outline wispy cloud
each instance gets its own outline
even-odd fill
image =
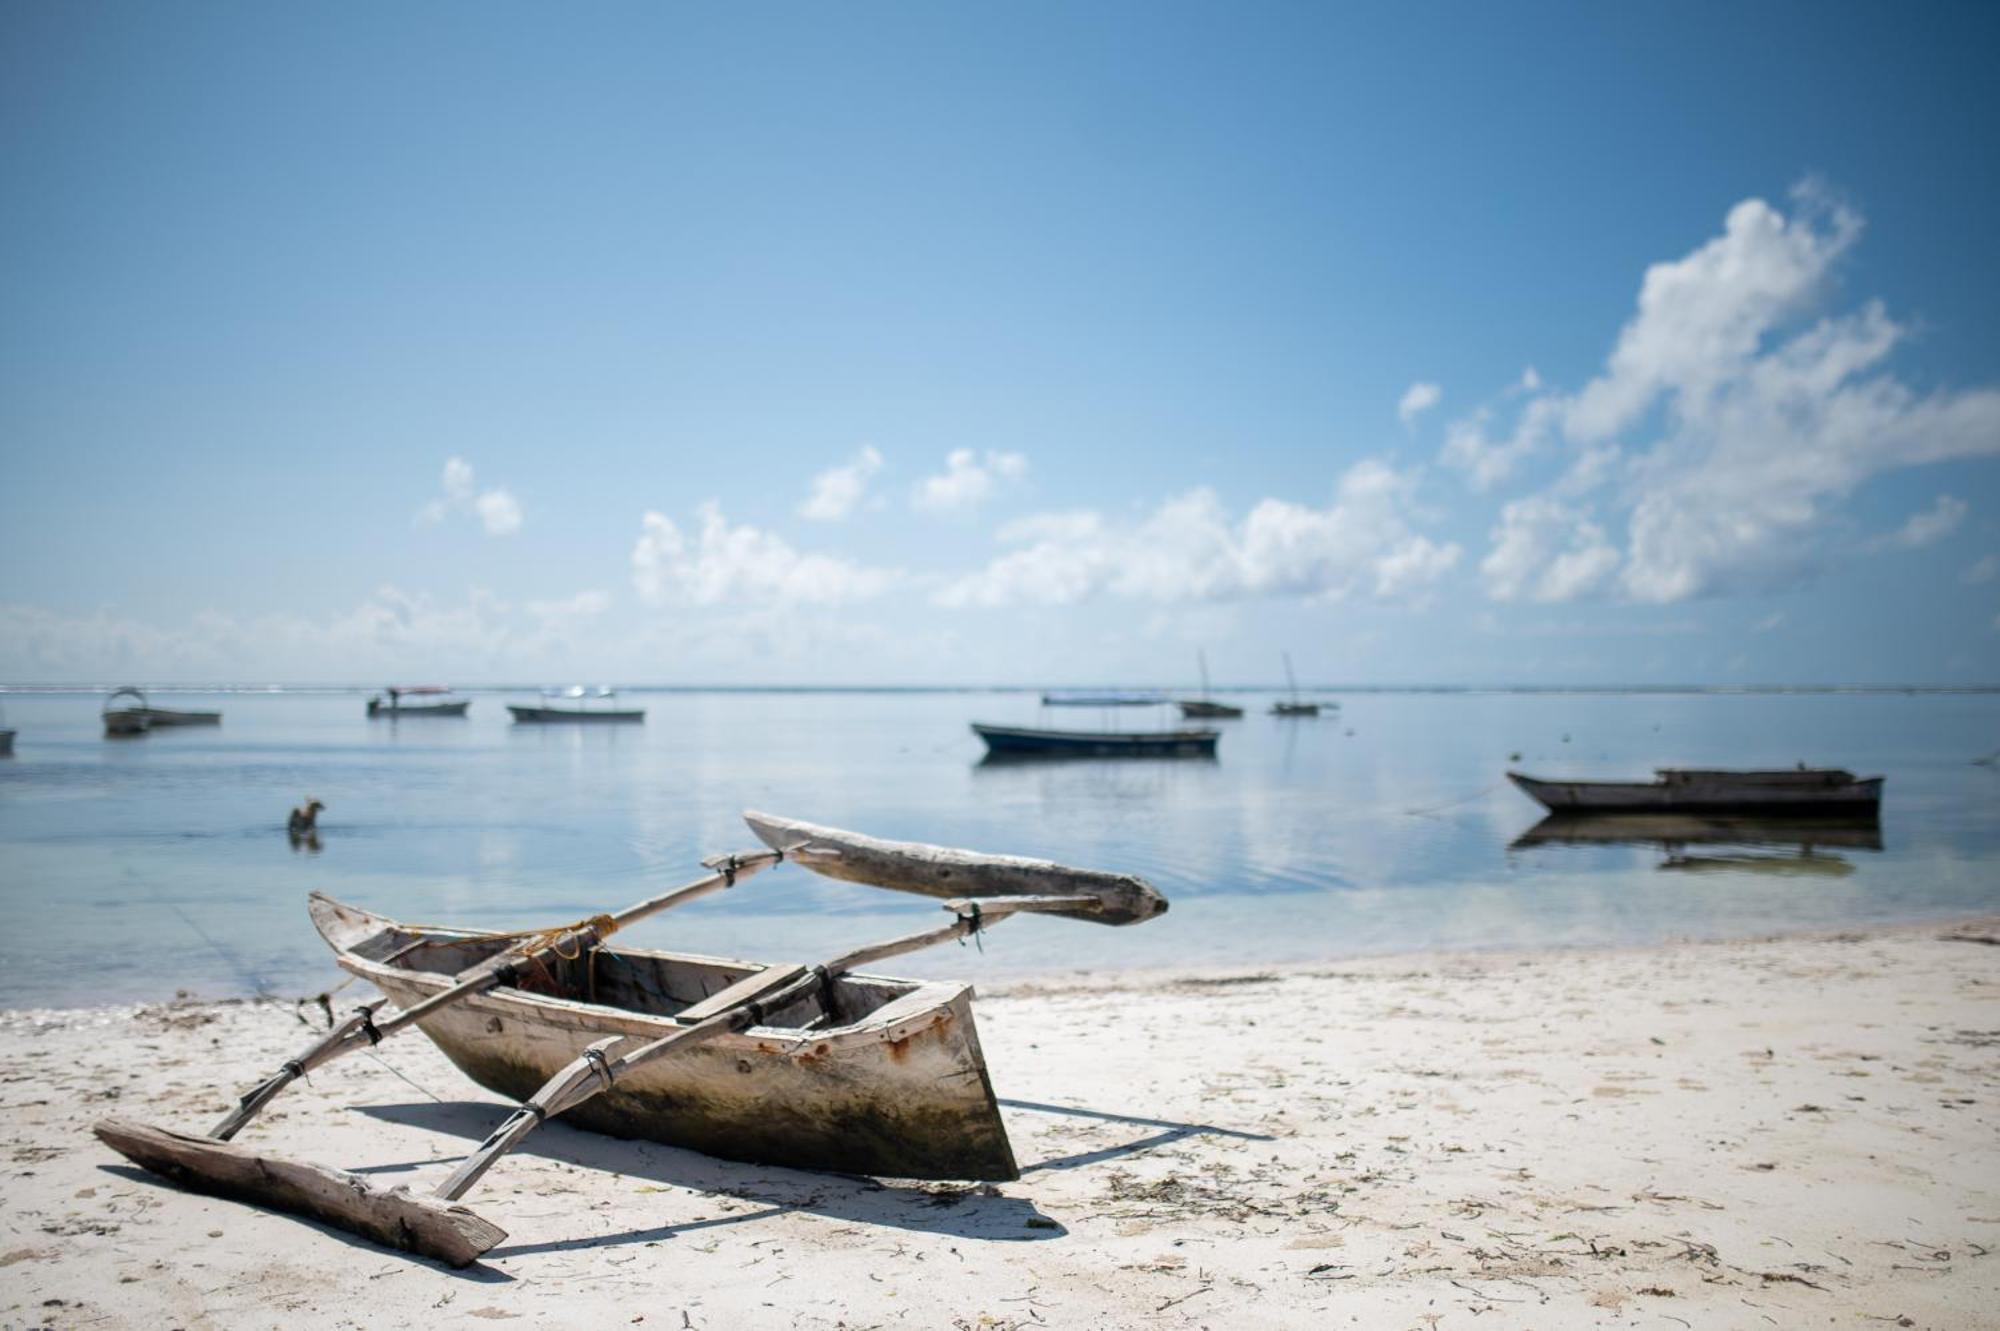
[[[1457,545],[1437,543],[1415,531],[1407,515],[1414,478],[1367,460],[1343,475],[1334,502],[1325,510],[1274,498],[1263,499],[1240,519],[1233,519],[1214,492],[1200,488],[1168,500],[1137,523],[1119,523],[1091,510],[1041,514],[1005,525],[999,539],[1015,547],[976,572],[945,583],[933,596],[938,604],[954,607],[1076,603],[1101,595],[1169,603],[1219,601],[1281,595],[1333,598],[1370,594],[1389,600],[1420,597],[1454,566],[1462,553]]]
[[[453,456],[444,465],[441,481],[442,494],[426,503],[419,512],[419,520],[428,523],[438,523],[453,513],[471,513],[477,517],[488,534],[498,536],[510,535],[520,530],[523,522],[523,509],[517,498],[502,487],[478,492],[472,465],[461,457]]]
[[[1419,381],[1412,383],[1402,396],[1398,404],[1398,416],[1405,428],[1410,427],[1418,416],[1437,405],[1442,397],[1441,387],[1436,383]]]
[[[1969,511],[1967,503],[1947,494],[1940,494],[1930,508],[1912,514],[1901,527],[1870,542],[1870,548],[1896,547],[1914,549],[1940,541],[1955,531]]]
[[[1961,581],[1966,585],[1982,585],[2000,578],[2000,555],[1988,554],[1967,567],[1961,575]]]
[[[633,584],[641,599],[650,605],[799,604],[834,605],[877,597],[897,580],[898,573],[822,554],[800,552],[779,535],[744,524],[730,525],[717,501],[707,500],[696,507],[696,529],[691,537],[661,512],[646,512],[630,558]]]
[[[1001,484],[1024,477],[1028,465],[1025,456],[1017,452],[987,451],[982,454],[970,449],[957,449],[948,453],[944,472],[921,479],[912,494],[912,504],[921,509],[941,511],[974,507],[989,498]]]
[[[1538,499],[1575,513],[1582,498],[1601,493],[1602,524],[1595,533],[1578,530],[1558,543],[1576,577],[1502,576],[1487,580],[1494,595],[1582,596],[1602,589],[1601,570],[1616,559],[1618,590],[1636,602],[1667,603],[1785,584],[1817,571],[1825,558],[1819,540],[1836,503],[1875,475],[1932,462],[2000,453],[2000,391],[1988,388],[1918,394],[1885,367],[1907,333],[1877,302],[1812,320],[1837,264],[1862,234],[1860,217],[1802,186],[1790,218],[1758,198],[1732,207],[1720,233],[1681,259],[1652,265],[1641,284],[1637,311],[1621,331],[1602,372],[1574,394],[1545,389],[1522,400],[1508,429],[1494,429],[1495,403],[1472,413],[1449,429],[1442,459],[1481,488],[1493,487],[1538,454],[1566,457],[1567,470]],[[1495,528],[1495,554],[1503,574],[1515,566],[1528,526],[1546,536],[1557,509],[1509,507],[1517,519]],[[1942,534],[1955,521],[1947,504],[1913,530]],[[1623,517],[1622,543],[1611,525]]]
[[[870,480],[884,465],[884,457],[873,446],[863,446],[851,460],[823,471],[814,478],[809,496],[797,509],[801,516],[817,521],[833,522],[844,520],[864,497]]]

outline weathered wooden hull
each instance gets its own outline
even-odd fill
[[[746,1030],[630,1070],[614,1087],[564,1115],[564,1122],[616,1136],[646,1139],[754,1163],[902,1178],[1008,1180],[1019,1176],[981,1053],[967,985],[851,976]],[[418,1024],[449,1058],[477,1083],[513,1100],[524,1100],[595,1041],[614,1034],[648,1041],[681,1028],[673,1014],[763,968],[746,962],[604,947],[593,957],[543,968],[520,983],[452,1004]],[[450,986],[452,974],[501,946],[478,936],[405,926],[314,895],[312,917],[343,968],[370,981],[405,1008]]]
[[[972,729],[981,737],[994,757],[1021,755],[1107,757],[1214,757],[1220,732],[1210,729],[1146,732],[1068,731],[995,726],[972,722]]]
[[[515,722],[523,724],[551,723],[642,723],[645,715],[644,709],[622,710],[586,710],[513,705],[507,706]]]
[[[1827,780],[1816,782],[1787,778],[1793,773],[1729,773],[1716,771],[1684,774],[1692,779],[1664,779],[1653,782],[1546,781],[1511,772],[1507,774],[1517,787],[1554,813],[1702,812],[1747,815],[1857,817],[1878,812],[1884,778],[1855,779],[1844,773],[1829,773]]]
[[[1184,719],[1230,719],[1241,718],[1244,714],[1244,708],[1205,700],[1183,700],[1178,704]]]

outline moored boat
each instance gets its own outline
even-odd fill
[[[1842,769],[1815,769],[1800,767],[1795,769],[1749,770],[1662,768],[1651,782],[1546,780],[1511,771],[1506,775],[1516,786],[1552,812],[1578,814],[1657,812],[1701,812],[1849,817],[1874,815],[1878,810],[1885,777],[1860,778]]]
[[[366,711],[370,718],[398,719],[412,717],[465,717],[471,700],[448,698],[452,690],[446,686],[426,685],[422,686],[392,686],[384,689],[382,693],[368,700]]]
[[[559,691],[544,691],[540,705],[507,704],[508,709],[517,724],[547,723],[642,723],[645,716],[645,709],[619,709],[608,705],[609,700],[616,696],[615,690],[604,687],[592,692],[578,686]],[[593,699],[605,702],[605,706],[590,706]],[[551,699],[568,700],[569,706]]]
[[[102,722],[107,737],[132,737],[145,734],[150,728],[149,710],[144,693],[135,687],[126,686],[115,690],[107,696],[102,709]]]
[[[13,748],[16,731],[9,728],[0,728],[0,756],[12,756]],[[4,722],[4,715],[0,715],[0,722]]]
[[[1042,706],[1099,707],[1145,706],[1159,705],[1169,701],[1167,695],[1158,691],[1142,690],[1107,691],[1066,690],[1045,692],[1041,696]]]
[[[1214,701],[1211,695],[1205,652],[1198,652],[1198,663],[1202,686],[1200,698],[1179,700],[1178,705],[1184,719],[1239,719],[1245,714],[1242,707]]]
[[[1060,756],[1117,757],[1214,757],[1220,732],[1209,728],[1130,732],[1045,729],[996,725],[974,722],[971,728],[985,741],[991,757]]]

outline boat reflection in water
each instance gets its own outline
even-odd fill
[[[1847,876],[1855,866],[1832,850],[1882,851],[1881,825],[1877,819],[1738,817],[1663,813],[1617,815],[1550,815],[1514,840],[1511,850],[1548,845],[1655,845],[1665,857],[1657,868],[1687,872],[1751,872],[1780,875]],[[1737,853],[1690,853],[1690,848],[1734,848]]]

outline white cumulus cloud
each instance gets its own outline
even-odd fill
[[[419,511],[419,520],[428,523],[438,523],[453,513],[471,513],[477,517],[488,534],[498,536],[510,535],[520,530],[523,522],[523,511],[519,500],[503,487],[478,492],[473,466],[461,457],[453,456],[446,461],[441,476],[441,495],[427,502]]]
[[[1014,547],[972,574],[950,581],[937,590],[934,600],[950,607],[1077,603],[1101,595],[1166,603],[1218,601],[1284,595],[1337,599],[1360,594],[1392,599],[1419,596],[1454,566],[1462,553],[1457,545],[1434,542],[1414,529],[1407,516],[1413,479],[1373,460],[1356,464],[1342,477],[1334,503],[1324,509],[1273,498],[1263,499],[1239,520],[1231,516],[1215,493],[1203,487],[1169,499],[1136,523],[1115,523],[1092,511],[1045,514],[1007,524],[998,535]]]
[[[1758,199],[1731,208],[1720,233],[1681,259],[1651,266],[1641,284],[1637,310],[1621,331],[1601,373],[1573,395],[1547,389],[1524,399],[1510,428],[1494,430],[1487,407],[1450,427],[1443,457],[1481,489],[1499,483],[1534,455],[1564,451],[1568,468],[1543,497],[1556,507],[1519,509],[1496,529],[1489,593],[1558,600],[1599,590],[1605,567],[1617,565],[1619,590],[1633,601],[1664,603],[1784,585],[1819,570],[1823,533],[1839,502],[1875,475],[1934,462],[2000,454],[2000,392],[1989,387],[1917,393],[1886,367],[1907,333],[1877,302],[1814,318],[1838,261],[1857,241],[1863,226],[1858,216],[1802,188],[1791,217]],[[1597,531],[1557,539],[1548,558],[1570,556],[1561,575],[1527,570],[1519,562],[1553,530],[1551,514],[1606,489]],[[1929,515],[1931,524],[1954,522],[1948,506]]]
[[[633,583],[642,600],[651,605],[793,604],[834,605],[877,597],[897,579],[893,571],[865,566],[828,555],[801,553],[778,535],[744,524],[730,525],[717,502],[709,499],[696,507],[696,531],[687,535],[669,518],[657,512],[646,512],[631,557]]]
[[[1407,429],[1419,415],[1437,405],[1442,396],[1441,387],[1435,383],[1419,381],[1412,383],[1402,396],[1398,405],[1398,417]]]
[[[1002,482],[1020,479],[1027,471],[1027,460],[1021,453],[989,450],[982,454],[968,448],[954,449],[947,455],[945,472],[921,479],[912,494],[912,502],[917,508],[940,511],[972,507],[988,499]]]
[[[1562,602],[1604,590],[1619,563],[1619,554],[1609,543],[1603,528],[1584,510],[1573,508],[1549,497],[1532,497],[1508,503],[1502,510],[1501,521],[1492,534],[1493,548],[1481,565],[1480,574],[1489,595],[1498,601]]]
[[[847,517],[864,496],[870,479],[884,464],[883,455],[872,446],[864,446],[851,460],[823,471],[814,478],[809,496],[799,507],[798,512],[806,518],[818,521],[840,521]]]

